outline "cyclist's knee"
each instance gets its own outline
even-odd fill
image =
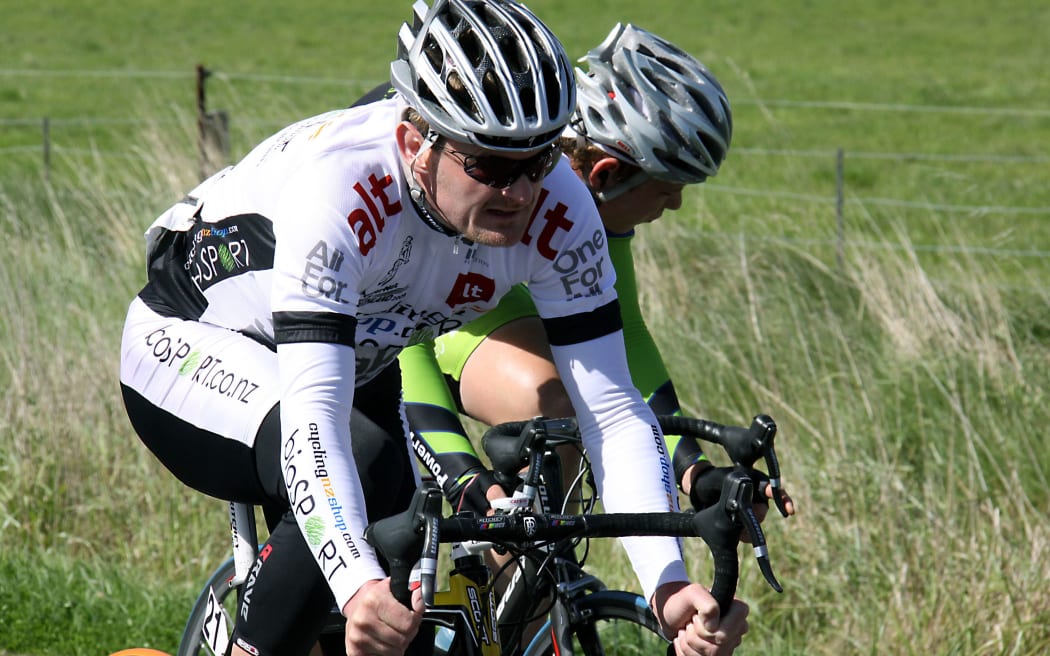
[[[575,412],[567,392],[560,378],[552,378],[537,384],[538,405],[536,414],[553,418],[574,416]]]

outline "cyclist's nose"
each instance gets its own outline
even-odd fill
[[[504,198],[519,203],[525,203],[531,200],[537,190],[542,184],[542,180],[534,182],[530,180],[527,175],[521,175],[509,185],[501,189],[501,193]]]
[[[666,204],[665,205],[665,209],[675,211],[681,208],[682,202],[682,194],[681,189],[669,196]]]

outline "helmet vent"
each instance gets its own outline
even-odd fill
[[[475,32],[467,26],[457,37],[460,46],[472,65],[476,68],[480,66],[485,55],[484,50]]]
[[[483,92],[487,102],[495,114],[498,121],[503,125],[509,125],[512,119],[513,111],[504,87],[500,82],[497,73],[488,65],[481,78]]]
[[[559,100],[563,98],[559,85],[559,77],[557,73],[550,64],[544,63],[541,71],[544,86],[546,90],[547,108],[547,116],[551,117],[558,116],[561,112],[559,105]]]
[[[687,90],[693,103],[702,108],[702,113],[709,117],[717,116],[728,113],[724,103],[719,107],[714,106],[708,97],[702,94],[699,90],[691,88]]]
[[[660,149],[654,149],[653,153],[661,162],[665,162],[668,166],[672,166],[681,171],[687,172],[691,179],[695,181],[703,181],[708,177],[706,173],[692,164],[687,162],[667,151]]]
[[[482,118],[475,102],[457,71],[451,71],[446,80],[446,89],[453,100],[459,108],[468,114],[476,121],[480,122]]]
[[[708,159],[715,169],[720,166],[725,156],[724,146],[707,135],[699,132],[695,135],[702,143]]]
[[[434,37],[428,34],[425,39],[423,44],[422,51],[425,56],[426,60],[435,73],[440,74],[443,66],[444,59],[442,50]]]
[[[654,57],[658,62],[667,68],[673,71],[679,75],[689,75],[688,71],[677,61],[663,57]]]

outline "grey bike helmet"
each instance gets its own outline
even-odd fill
[[[570,126],[578,135],[603,146],[617,156],[640,167],[648,176],[665,181],[688,184],[699,182],[716,174],[728,151],[732,132],[731,107],[721,85],[702,63],[666,40],[633,25],[616,24],[604,42],[579,61],[588,63],[589,73],[577,68],[578,108]]]
[[[413,4],[414,24],[404,24],[399,33],[399,57],[390,65],[393,86],[439,135],[492,150],[503,151],[535,150],[554,142],[568,122],[577,103],[572,66],[560,42],[542,22],[524,6],[513,0],[435,0],[430,7],[422,0]]]

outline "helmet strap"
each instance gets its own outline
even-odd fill
[[[431,128],[424,138],[424,142],[411,160],[402,165],[410,199],[419,216],[427,226],[436,231],[449,236],[459,234],[441,214],[439,210],[427,199],[426,192],[416,178],[414,170],[414,165],[417,159],[433,147],[441,136]]]
[[[597,204],[609,202],[649,180],[651,178],[644,171],[639,170],[627,178],[609,187],[598,190],[591,190]]]
[[[577,149],[582,151],[587,144],[593,145],[609,156],[623,163],[638,168],[638,163],[621,151],[592,138],[587,133],[586,125],[577,110],[562,136],[575,138]],[[643,170],[639,169],[636,173],[621,181],[611,186],[598,190],[591,189],[591,193],[597,206],[610,201],[635,188],[650,178]]]

